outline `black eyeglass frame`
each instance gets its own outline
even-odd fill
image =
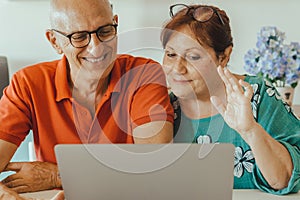
[[[91,35],[95,33],[96,33],[97,38],[102,42],[108,42],[112,40],[116,37],[117,33],[117,30],[118,24],[114,23],[115,24],[109,24],[102,26],[98,27],[96,30],[92,31],[83,31],[75,32],[68,34],[67,34],[55,29],[51,29],[51,30],[56,32],[68,38],[71,45],[76,48],[83,48],[89,45],[91,40]],[[75,34],[76,34],[80,33],[87,33],[89,36],[89,42],[85,45],[81,46],[77,46],[73,44],[72,40],[72,36]],[[115,31],[115,36],[108,40],[102,40],[97,33],[98,32],[102,29],[109,26],[110,26],[114,27]]]
[[[194,7],[189,6],[185,4],[174,4],[169,7],[169,13],[172,19],[178,12],[174,14],[173,12],[173,8],[177,6],[182,6],[187,8],[187,13],[186,11],[185,15],[189,14],[191,10],[193,10],[192,17],[197,21],[201,22],[205,22],[210,20],[212,16],[208,19],[203,21],[199,20],[195,17],[195,12],[198,8],[203,7],[209,8],[212,9],[212,10],[218,17],[222,25],[226,25],[225,24],[221,16],[218,11],[214,8],[210,6],[202,5],[201,5]],[[179,12],[183,10],[183,9],[179,11]]]

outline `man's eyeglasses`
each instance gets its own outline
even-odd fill
[[[224,22],[218,11],[214,8],[209,6],[201,5],[196,7],[192,7],[184,4],[176,4],[171,6],[170,7],[170,16],[173,18],[176,14],[181,13],[182,15],[186,15],[191,14],[196,21],[203,22],[209,21],[212,17],[214,13],[217,14],[217,15],[219,19],[223,26],[224,24]]]
[[[52,29],[52,31],[54,31],[68,38],[72,46],[76,48],[83,48],[89,45],[91,38],[91,34],[96,33],[98,39],[102,42],[108,42],[115,38],[117,34],[117,24],[109,24],[107,25],[101,26],[96,30],[90,32],[88,31],[84,31],[76,32],[69,34],[64,33],[55,29]]]

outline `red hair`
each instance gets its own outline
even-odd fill
[[[174,31],[178,31],[186,26],[190,28],[198,42],[203,46],[207,46],[212,48],[215,52],[217,57],[223,53],[228,46],[233,46],[231,31],[231,29],[229,24],[230,20],[224,11],[214,6],[209,6],[217,11],[225,24],[222,24],[217,14],[215,12],[213,15],[208,21],[204,22],[200,22],[195,20],[191,12],[200,5],[190,5],[189,13],[186,13],[186,8],[180,11],[170,20],[164,25],[161,34],[161,41],[164,49],[170,37]]]

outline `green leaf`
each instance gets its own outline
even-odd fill
[[[298,82],[295,82],[291,84],[291,87],[294,88],[297,86]]]

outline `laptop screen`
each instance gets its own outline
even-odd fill
[[[234,148],[233,144],[180,144],[175,144],[67,144],[63,144],[55,146],[55,151],[65,193],[67,199],[75,200],[90,199],[106,199],[119,200],[146,199],[144,200],[163,199],[179,200],[186,199],[192,200],[201,199],[221,199],[226,200],[232,199],[233,180]]]

